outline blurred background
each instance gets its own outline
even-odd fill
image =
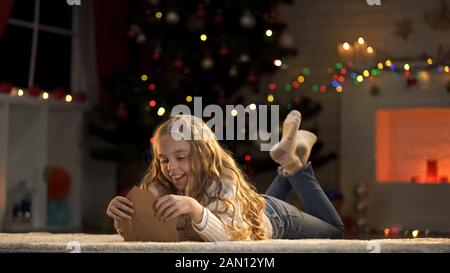
[[[261,105],[278,106],[281,121],[292,108],[303,114],[302,128],[316,133],[319,138],[310,158],[317,178],[344,220],[348,238],[375,237],[399,238],[446,236],[450,233],[450,72],[450,13],[448,0],[311,1],[297,0],[228,1],[224,0],[141,0],[137,1],[75,0],[1,0],[0,5],[0,214],[1,230],[10,232],[31,231],[113,233],[112,221],[104,214],[110,199],[117,195],[124,195],[144,174],[151,156],[152,135],[155,127],[168,117],[173,106],[183,103],[191,108],[201,97],[202,105],[244,105],[244,113],[258,110]],[[221,143],[230,150],[260,192],[264,192],[276,174],[276,166],[265,152],[260,151],[261,140],[225,141]],[[290,202],[301,208],[301,201],[291,195]]]

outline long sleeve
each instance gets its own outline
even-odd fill
[[[222,221],[207,208],[204,208],[203,212],[202,221],[198,224],[192,222],[194,230],[200,235],[200,237],[206,241],[228,241],[231,239]]]
[[[217,211],[222,211],[225,207],[222,201],[217,200],[209,204],[204,208],[201,222],[199,223],[192,222],[193,229],[195,230],[200,237],[206,241],[230,241],[231,238],[223,222],[219,219],[220,218],[216,215]],[[236,204],[235,198],[236,194],[236,190],[235,186],[231,183],[222,183],[222,190],[220,196],[227,199]],[[221,213],[221,217],[227,224],[231,224],[232,220],[233,213],[231,209],[228,209],[225,213]],[[242,219],[240,215],[240,209],[238,205],[235,206],[236,212],[236,218],[235,220],[238,225],[243,223]],[[210,189],[207,189],[213,194],[217,186],[214,182]]]

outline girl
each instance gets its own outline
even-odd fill
[[[271,149],[270,154],[273,160],[280,164],[277,175],[265,194],[259,195],[243,174],[230,154],[220,146],[214,134],[202,120],[194,116],[182,115],[175,116],[166,121],[155,131],[152,160],[148,171],[141,183],[141,188],[153,193],[158,198],[155,204],[155,215],[163,221],[175,218],[182,229],[182,240],[223,241],[240,240],[287,239],[310,238],[339,238],[343,236],[344,225],[314,176],[311,164],[308,160],[312,147],[316,141],[316,136],[308,131],[300,130],[301,116],[300,112],[294,110],[288,114],[283,124],[282,140]],[[134,212],[132,202],[126,198],[118,196],[111,201],[106,214],[114,219],[114,225],[120,235],[119,219],[131,219]],[[292,189],[304,204],[304,212],[286,202],[288,195]]]

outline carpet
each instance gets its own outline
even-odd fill
[[[170,253],[196,252],[205,253],[209,252],[222,253],[300,253],[304,252],[313,253],[336,253],[340,252],[351,253],[365,253],[376,252],[387,253],[396,252],[409,253],[413,252],[424,253],[450,253],[450,239],[444,238],[389,239],[363,240],[352,240],[348,239],[340,240],[316,239],[286,240],[271,240],[248,242],[241,241],[235,242],[186,242],[168,243],[146,242],[125,242],[119,235],[79,234],[26,233],[0,233],[0,252],[127,252]]]

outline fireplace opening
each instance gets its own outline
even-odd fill
[[[376,132],[375,147],[376,158],[375,162],[376,166],[376,181],[379,183],[415,183],[426,184],[449,183],[450,175],[450,108],[403,108],[401,109],[380,109],[376,111]]]

